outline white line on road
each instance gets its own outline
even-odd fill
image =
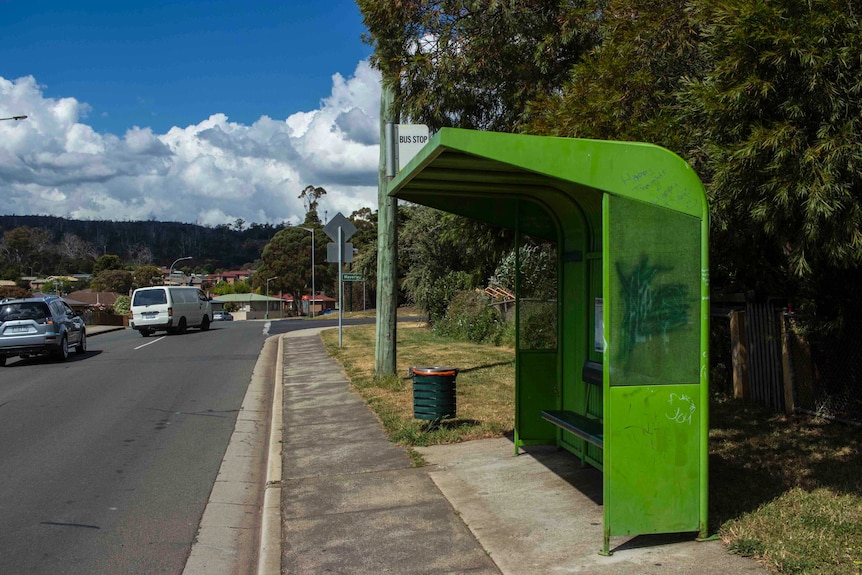
[[[132,349],[136,350],[140,349],[158,342],[168,336],[163,336],[156,339],[146,343]]]

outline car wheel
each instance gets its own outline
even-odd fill
[[[139,332],[142,337],[147,337],[150,335],[150,331],[143,329],[139,330]]]
[[[6,356],[0,356],[0,367],[5,366],[6,362]]]
[[[187,323],[185,317],[182,317],[179,322],[178,326],[177,327],[177,333],[184,334],[187,330]]]
[[[76,348],[76,353],[80,355],[86,353],[87,349],[87,344],[86,331],[82,330],[81,334],[81,338],[79,343]]]
[[[210,321],[209,317],[205,315],[202,322],[200,326],[200,330],[203,331],[207,331],[210,327]]]
[[[69,355],[69,349],[67,337],[63,334],[60,345],[58,349],[55,353],[55,359],[61,362],[67,360]]]

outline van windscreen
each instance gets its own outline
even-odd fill
[[[150,290],[140,290],[135,292],[132,304],[134,306],[143,306],[163,304],[167,304],[166,293],[164,289],[154,289]]]

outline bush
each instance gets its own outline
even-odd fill
[[[113,310],[115,314],[123,315],[127,315],[130,311],[130,297],[122,295],[118,296],[113,306]]]
[[[498,343],[502,332],[503,323],[498,312],[488,305],[490,300],[482,294],[472,291],[460,291],[455,294],[450,303],[443,319],[433,325],[434,332],[439,335],[473,343]]]
[[[429,323],[433,325],[445,318],[450,303],[458,292],[473,287],[470,275],[462,271],[451,272],[444,276],[433,281],[430,286],[426,295],[427,301],[419,303],[425,310],[428,313]]]

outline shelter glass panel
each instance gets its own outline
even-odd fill
[[[701,222],[693,217],[622,197],[611,196],[609,200],[608,291],[610,302],[605,301],[608,323],[605,327],[610,363],[610,385],[649,385],[699,382],[700,358],[700,270]]]
[[[558,347],[558,307],[557,303],[558,271],[556,244],[522,236],[523,242],[519,247],[518,256],[518,310],[519,350],[552,350]]]

